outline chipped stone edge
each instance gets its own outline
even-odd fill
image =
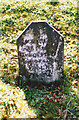
[[[31,21],[31,22],[23,31],[19,36],[17,39],[18,42],[18,40],[22,35],[29,27],[32,23],[41,23],[39,22],[45,23],[53,29],[64,39],[63,35],[62,35],[53,27],[47,22],[45,21]]]

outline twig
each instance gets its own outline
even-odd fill
[[[67,103],[67,109],[62,112],[65,112],[66,110],[65,116],[64,114],[63,120],[65,120],[67,116],[67,112],[69,111],[68,108],[68,106],[72,99]]]

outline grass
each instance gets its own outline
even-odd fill
[[[32,110],[28,105],[28,103],[25,99],[25,96],[23,90],[18,87],[13,87],[9,84],[6,84],[1,81],[0,82],[0,118],[6,118],[4,119],[11,118],[25,118],[23,117],[28,118],[34,118],[36,117],[36,113],[35,115],[33,108]]]
[[[77,5],[77,0],[64,2],[60,1],[59,2],[54,4],[54,3],[43,1],[44,2],[38,1],[14,1],[11,0],[6,2],[4,1],[3,0],[0,4],[1,10],[0,9],[1,15],[1,34],[0,47],[1,45],[0,53],[1,57],[0,58],[0,114],[1,118],[18,118],[16,117],[23,118],[42,118],[46,119],[50,118],[61,119],[69,119],[73,120],[78,118],[78,108],[79,110],[78,103],[78,92],[79,94],[78,87],[79,87],[78,82],[78,70],[79,72],[78,65],[78,35],[77,22],[78,18]],[[39,20],[44,20],[48,22],[51,25],[60,33],[64,36],[64,63],[65,73],[64,71],[65,76],[64,81],[62,84],[58,85],[57,84],[49,86],[37,86],[27,85],[22,88],[21,86],[17,87],[18,75],[18,58],[16,42],[17,43],[16,39],[31,21],[37,21]]]

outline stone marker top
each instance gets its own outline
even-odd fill
[[[31,22],[23,31],[19,36],[17,39],[18,40],[25,32],[30,26],[31,24],[35,24],[42,23],[47,24],[50,28],[54,29],[63,39],[63,36],[53,27],[49,25],[51,24],[49,24],[45,21],[31,21]]]

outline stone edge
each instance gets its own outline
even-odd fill
[[[39,23],[40,22],[45,23],[53,29],[61,36],[62,36],[63,40],[65,38],[53,27],[48,23],[45,21],[31,21],[31,22],[23,31],[19,36],[17,39],[18,42],[18,40],[22,35],[29,27],[32,23]]]

